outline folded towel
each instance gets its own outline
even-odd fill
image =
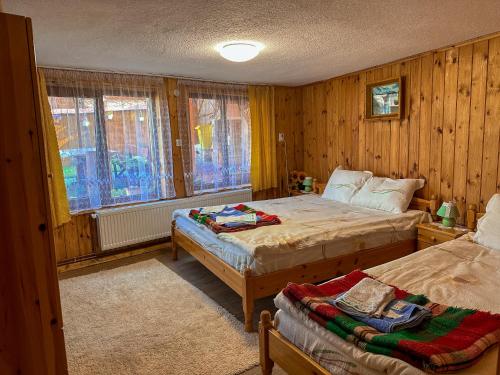
[[[206,207],[200,209],[200,214],[210,214],[219,213],[223,211],[228,206],[224,205],[220,205],[216,206],[212,206]]]
[[[236,224],[236,225],[243,224],[250,224],[255,225],[257,220],[256,213],[252,213],[250,214],[229,215],[223,216],[221,215],[216,217],[216,223],[219,224],[233,225]]]
[[[343,311],[344,308],[359,313],[364,316],[380,317],[385,308],[395,297],[394,288],[371,278],[364,278],[358,283],[345,293],[338,297],[336,301],[336,306]]]
[[[338,304],[338,299],[332,299],[331,304],[357,320],[365,323],[381,332],[388,333],[419,326],[424,320],[431,317],[432,313],[430,309],[426,307],[402,300],[392,300],[384,309],[380,317],[375,317],[361,313],[354,309]]]

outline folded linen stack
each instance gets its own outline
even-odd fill
[[[395,299],[395,292],[394,288],[371,278],[364,278],[350,289],[346,292],[329,301],[335,307],[357,320],[365,323],[381,332],[388,333],[419,326],[425,319],[432,317],[432,313],[427,307],[415,304],[402,300]]]
[[[263,226],[272,225],[276,225],[281,223],[280,219],[275,215],[269,215],[261,211],[255,210],[243,204],[239,204],[233,207],[227,206],[214,206],[190,210],[189,217],[201,224],[206,226],[216,233],[231,232],[253,229]]]
[[[238,227],[246,225],[256,225],[257,218],[255,213],[246,213],[229,206],[214,206],[210,207],[200,208],[200,213],[203,214],[214,215],[216,224],[224,225],[229,228],[234,227]]]

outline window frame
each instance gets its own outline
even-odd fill
[[[229,133],[229,125],[226,117],[227,113],[227,107],[228,101],[234,100],[234,101],[238,102],[243,99],[248,99],[247,94],[227,94],[218,92],[214,93],[202,93],[187,89],[187,104],[186,113],[189,113],[190,99],[200,99],[217,100],[221,102],[221,121],[224,125],[223,128],[223,136],[226,141],[223,144],[223,162],[226,170],[229,171],[229,146],[227,140],[227,137]],[[217,190],[220,191],[247,188],[251,186],[251,182],[250,181],[246,184],[235,186],[231,186],[229,182],[230,180],[230,175],[228,174],[223,177],[222,188]],[[204,189],[197,190],[194,181],[194,176],[193,179],[193,194],[203,194],[215,191],[215,182],[209,186],[205,186]],[[189,116],[187,117],[190,129],[191,127],[191,120]],[[193,160],[193,171],[196,164],[196,160]],[[189,146],[194,149],[194,143]]]
[[[96,160],[96,174],[98,181],[104,182],[99,184],[99,195],[101,206],[94,208],[90,206],[90,196],[74,198],[68,197],[71,214],[79,214],[87,212],[93,212],[102,209],[125,205],[130,205],[162,200],[172,198],[161,198],[163,188],[160,179],[155,182],[154,189],[159,198],[141,200],[141,194],[118,197],[112,197],[112,174],[111,161],[109,157],[109,153],[106,130],[106,119],[104,99],[105,96],[124,96],[120,89],[97,89],[87,88],[79,89],[79,96],[74,97],[74,90],[71,86],[67,86],[55,84],[47,84],[48,97],[62,97],[73,98],[75,101],[75,113],[77,126],[80,140],[80,128],[79,99],[93,99],[95,104],[95,138]],[[151,138],[151,144],[154,155],[152,166],[156,172],[161,170],[161,162],[162,154],[159,144],[157,124],[158,120],[157,107],[159,100],[159,93],[154,89],[150,90],[134,90],[138,98],[143,97],[148,99],[148,114],[150,115],[153,126],[151,126],[153,134]],[[79,207],[87,207],[80,210]]]

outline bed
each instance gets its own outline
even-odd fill
[[[338,275],[347,273],[356,268],[366,268],[408,255],[416,250],[416,224],[427,221],[430,214],[435,215],[438,203],[435,199],[427,200],[414,197],[408,211],[402,214],[393,214],[331,201],[314,194],[300,196],[247,203],[253,208],[278,215],[282,221],[281,225],[264,227],[248,231],[216,235],[204,226],[188,218],[189,210],[175,210],[172,223],[172,257],[177,260],[177,246],[181,247],[198,260],[219,278],[241,296],[245,321],[245,331],[253,331],[254,300],[276,294],[289,282],[318,282]]]
[[[469,234],[456,240],[437,245],[399,259],[369,269],[365,272],[376,277],[383,282],[392,284],[415,293],[424,293],[432,300],[439,303],[462,306],[500,313],[500,299],[491,297],[498,294],[498,282],[500,275],[500,252],[488,248],[474,243]],[[290,374],[400,374],[405,375],[422,374],[422,371],[398,359],[365,352],[353,345],[346,342],[309,319],[280,293],[275,299],[278,311],[273,322],[269,312],[263,311],[261,315],[260,332],[260,360],[263,374],[271,374],[274,361]],[[500,374],[500,353],[497,345],[488,350],[477,364],[458,373],[483,375],[488,374]],[[468,211],[473,213],[473,206]],[[472,219],[468,224],[472,226]]]

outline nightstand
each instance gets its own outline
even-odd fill
[[[436,222],[431,223],[417,224],[418,236],[418,250],[424,249],[431,246],[455,239],[460,237],[470,231],[465,227],[460,226],[456,226],[453,228],[449,228],[441,227],[440,223]]]
[[[310,192],[306,192],[299,190],[292,190],[291,189],[290,194],[291,197],[298,196],[314,194],[317,194],[312,191]]]
[[[325,189],[326,185],[326,183],[321,183],[316,180],[318,179],[313,179],[313,182],[312,191],[308,192],[303,191],[294,189],[295,190],[290,190],[290,195],[291,197],[304,195],[309,194],[313,194],[322,195]]]

